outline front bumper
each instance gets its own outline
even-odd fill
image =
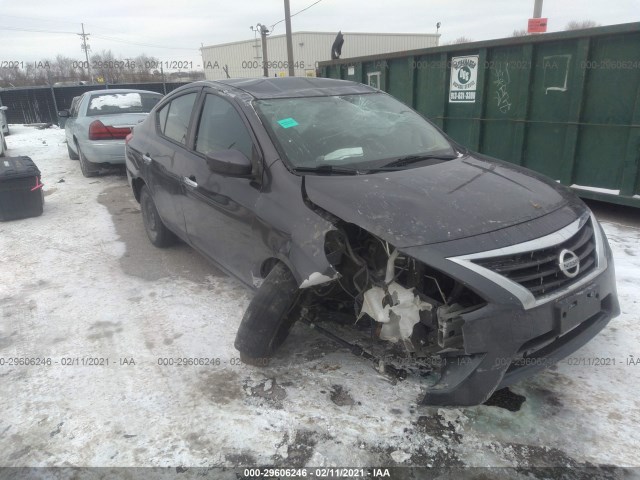
[[[463,349],[448,354],[443,360],[440,379],[428,390],[422,402],[426,405],[451,406],[469,406],[484,403],[495,390],[511,385],[556,363],[584,345],[606,326],[610,320],[620,312],[615,283],[615,272],[611,252],[603,232],[600,231],[601,264],[603,268],[584,282],[580,282],[549,301],[538,302],[534,305],[520,302],[502,302],[495,299],[480,309],[462,315]]]

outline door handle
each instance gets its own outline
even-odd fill
[[[197,182],[195,181],[195,177],[191,176],[193,177],[183,177],[183,181],[185,184],[186,185],[192,188],[197,188],[198,186]]]
[[[144,163],[147,165],[151,164],[152,160],[152,159],[148,154],[144,154],[142,157]]]

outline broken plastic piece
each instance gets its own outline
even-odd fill
[[[393,305],[383,305],[383,301],[387,295],[381,287],[373,287],[365,292],[363,305],[360,315],[366,313],[376,321],[383,324],[380,334],[380,339],[395,343],[401,340],[410,338],[414,327],[420,320],[420,311],[432,309],[432,305],[423,301],[409,289],[403,287],[396,282],[392,282],[388,287],[388,291],[393,300]]]

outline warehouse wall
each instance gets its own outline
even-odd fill
[[[259,34],[256,39],[252,40],[205,47],[201,48],[206,79],[227,78],[224,67],[227,66],[230,78],[263,76],[262,57],[262,45]],[[435,34],[396,34],[344,33],[344,43],[341,54],[343,58],[412,49],[433,47],[437,45],[439,36]],[[331,47],[338,32],[294,32],[292,36],[295,76],[315,75],[317,62],[330,60]],[[269,76],[288,75],[286,42],[286,35],[267,36]]]

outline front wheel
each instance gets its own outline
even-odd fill
[[[177,239],[175,235],[164,224],[158,213],[157,209],[148,188],[145,184],[140,191],[140,203],[142,211],[142,215],[146,233],[151,243],[156,247],[163,248],[173,245]]]
[[[266,366],[275,350],[284,342],[297,318],[294,308],[298,299],[299,290],[295,278],[287,266],[282,263],[277,263],[269,273],[246,310],[236,336],[235,345],[243,362],[258,366]]]

